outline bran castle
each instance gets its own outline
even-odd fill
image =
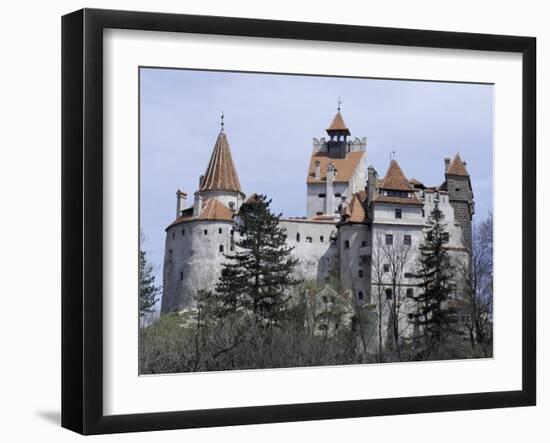
[[[299,278],[323,284],[336,276],[358,306],[371,304],[383,288],[384,299],[392,299],[391,287],[383,282],[390,266],[381,257],[381,251],[399,245],[410,248],[414,255],[401,268],[400,289],[410,298],[417,289],[413,276],[418,248],[423,240],[426,221],[435,204],[441,210],[448,233],[447,246],[452,259],[468,264],[472,237],[473,193],[466,165],[457,153],[453,160],[445,158],[442,185],[426,186],[419,180],[407,178],[395,159],[391,160],[385,175],[380,179],[373,166],[365,167],[367,138],[349,140],[351,134],[339,109],[327,130],[328,138],[313,139],[313,147],[307,173],[307,216],[300,218],[280,218],[280,224],[286,229],[288,245],[294,247],[292,254],[299,259],[295,272]],[[226,255],[234,251],[238,235],[239,210],[247,197],[242,191],[223,123],[205,173],[201,178],[191,206],[187,207],[187,193],[177,190],[176,218],[166,229],[166,236],[161,313],[166,313],[192,307],[197,289],[215,289]]]

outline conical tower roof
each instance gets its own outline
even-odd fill
[[[389,167],[384,178],[381,183],[380,188],[390,190],[411,191],[412,189],[408,181],[396,160],[392,159]]]
[[[463,161],[462,160],[459,154],[457,153],[446,172],[446,174],[452,175],[463,176],[469,176]]]
[[[206,191],[217,190],[238,192],[242,192],[236,169],[233,161],[229,144],[225,133],[222,129],[218,136],[204,176],[201,182],[200,191]]]
[[[350,132],[345,123],[342,116],[340,111],[338,111],[334,117],[330,126],[325,130],[329,133],[334,132],[346,132],[350,136]]]

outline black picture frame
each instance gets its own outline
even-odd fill
[[[536,38],[526,37],[371,27],[173,14],[83,9],[62,17],[62,426],[83,434],[95,434],[280,422],[524,406],[536,405],[536,74]],[[102,340],[103,192],[103,110],[103,30],[109,28],[290,39],[509,52],[522,54],[523,75],[522,120],[523,247],[522,268],[522,390],[476,393],[298,404],[290,404],[106,416],[103,412],[103,344]]]

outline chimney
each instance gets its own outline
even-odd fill
[[[446,173],[450,165],[450,160],[451,162],[450,158],[446,158],[444,159],[445,167],[445,173]]]
[[[369,206],[372,201],[375,197],[377,180],[377,173],[373,166],[372,165],[368,167],[367,191],[367,206]]]
[[[180,217],[182,212],[185,208],[187,195],[186,193],[178,189],[176,193],[177,199],[177,209],[176,218]]]
[[[195,197],[193,209],[193,217],[196,218],[199,216],[202,208],[202,196],[198,191],[195,193]]]
[[[320,160],[316,160],[315,162],[315,166],[314,175],[315,179],[320,179]]]

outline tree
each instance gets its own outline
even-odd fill
[[[158,297],[161,291],[161,287],[155,285],[154,267],[148,261],[147,256],[145,251],[140,250],[139,269],[139,306],[140,318],[152,313],[155,311],[154,307],[158,300]]]
[[[275,216],[269,209],[271,201],[263,195],[257,195],[245,202],[240,209],[237,231],[241,236],[235,245],[235,253],[225,255],[227,260],[223,265],[220,279],[216,287],[216,291],[221,314],[243,308],[253,312],[257,320],[266,320],[272,323],[277,323],[283,314],[288,298],[288,289],[300,282],[292,277],[297,260],[291,257],[292,248],[286,245],[286,230],[279,225],[280,214]]]
[[[455,316],[448,308],[447,303],[452,290],[451,280],[454,272],[446,245],[449,233],[445,231],[446,224],[442,222],[443,217],[436,200],[435,205],[428,218],[424,233],[424,240],[420,246],[419,269],[416,276],[420,290],[412,299],[417,303],[417,310],[413,317],[412,322],[419,332],[417,343],[421,340],[420,353],[417,357],[428,358],[439,358],[443,353],[444,347],[453,332],[452,324],[456,322]]]
[[[478,345],[490,344],[492,339],[491,323],[493,290],[493,217],[491,213],[488,218],[474,227],[472,246],[469,263],[463,265],[461,270],[468,307],[468,320],[465,325],[467,330],[471,346],[475,350]]]

